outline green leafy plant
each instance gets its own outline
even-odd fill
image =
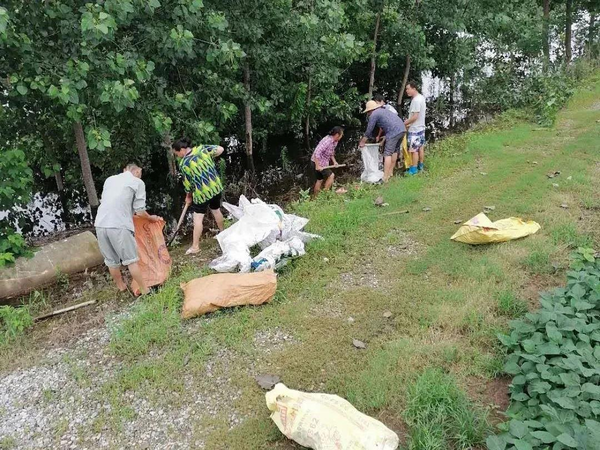
[[[505,372],[514,376],[510,387],[511,405],[506,414],[511,420],[499,426],[503,433],[486,439],[489,450],[554,449],[597,449],[600,437],[600,261],[592,249],[580,248],[572,256],[571,270],[567,272],[567,286],[541,295],[540,300],[541,308],[536,312],[526,314],[524,318],[512,321],[510,334],[498,336],[503,345],[507,347],[509,355],[504,368]]]
[[[0,267],[15,261],[16,257],[28,254],[26,242],[22,235],[16,231],[14,225],[18,220],[17,207],[23,207],[29,202],[33,180],[33,174],[26,161],[25,152],[19,149],[1,150],[2,156],[0,160],[0,172],[2,176],[0,180],[0,211],[9,211],[8,216],[0,221]]]
[[[28,308],[26,307],[15,308],[10,306],[0,306],[0,345],[14,341],[19,336],[23,334],[27,329],[33,325],[33,319]]]

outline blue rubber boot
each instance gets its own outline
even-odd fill
[[[418,172],[418,170],[416,166],[411,166],[408,171],[408,175],[416,175]]]
[[[420,162],[419,162],[417,167],[418,171],[423,171],[424,169],[424,164]]]

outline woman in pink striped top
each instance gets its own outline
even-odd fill
[[[334,165],[339,165],[335,159],[335,150],[339,141],[343,136],[344,129],[339,126],[335,126],[319,143],[313,153],[311,159],[311,167],[314,172],[316,177],[316,181],[313,192],[313,196],[317,196],[321,190],[323,182],[325,180],[324,190],[330,189],[333,184],[334,179],[334,175],[331,169],[322,169],[329,166],[330,162]]]

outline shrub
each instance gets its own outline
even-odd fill
[[[33,325],[33,319],[28,308],[26,307],[15,308],[10,306],[0,306],[0,344],[4,344],[12,342],[19,336],[23,334],[27,329]]]
[[[0,267],[15,261],[16,257],[28,254],[25,239],[15,229],[14,225],[18,220],[17,213],[14,207],[24,206],[29,202],[33,180],[33,174],[26,161],[24,152],[20,150],[1,150],[3,158],[0,158],[0,192],[0,211],[8,212],[8,216],[0,221]]]

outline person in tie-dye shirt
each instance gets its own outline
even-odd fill
[[[187,250],[186,254],[194,254],[199,252],[199,242],[202,234],[204,217],[209,207],[220,231],[223,231],[223,216],[220,209],[223,187],[214,159],[223,153],[224,148],[217,145],[200,145],[193,147],[189,138],[183,138],[174,143],[172,151],[178,158],[179,169],[183,177],[183,183],[186,194],[186,203],[193,214],[194,225],[192,246]]]

